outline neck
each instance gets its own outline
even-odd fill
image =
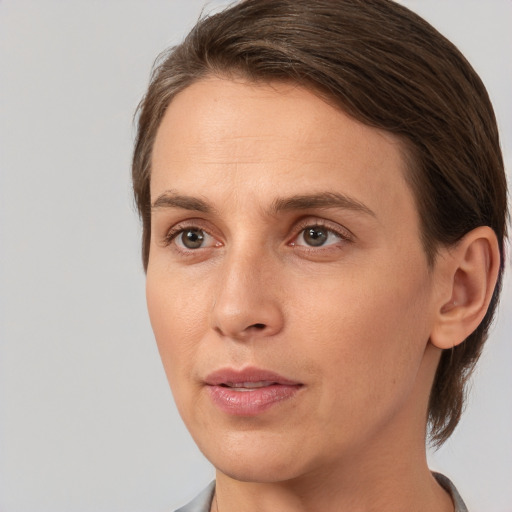
[[[212,505],[213,512],[273,512],[277,509],[281,512],[316,512],[320,509],[324,512],[385,512],[410,511],[425,512],[435,510],[439,512],[454,512],[453,504],[449,496],[439,485],[428,469],[424,454],[409,455],[409,462],[404,461],[396,451],[388,454],[387,460],[381,457],[376,458],[374,452],[370,457],[349,460],[346,464],[341,463],[325,466],[322,470],[302,475],[298,478],[280,482],[240,482],[217,470],[216,499]],[[403,445],[403,451],[407,452],[411,448]]]

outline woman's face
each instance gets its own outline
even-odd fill
[[[428,394],[438,355],[428,341],[435,312],[435,269],[429,271],[420,240],[419,221],[413,197],[403,177],[406,171],[400,144],[393,136],[358,123],[302,87],[279,83],[265,86],[212,78],[194,84],[177,95],[168,108],[157,135],[153,153],[151,185],[152,229],[147,282],[147,298],[150,317],[165,370],[181,415],[199,447],[221,472],[242,480],[263,481],[286,480],[351,459],[413,436],[423,439]]]

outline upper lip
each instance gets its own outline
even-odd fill
[[[274,384],[296,386],[301,385],[300,382],[289,379],[271,371],[254,367],[249,367],[241,369],[227,368],[222,368],[214,371],[205,378],[205,384],[212,386],[227,385],[231,386],[235,384],[263,382]]]

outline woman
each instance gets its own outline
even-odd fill
[[[484,343],[499,295],[506,230],[506,185],[494,114],[481,81],[456,48],[419,17],[390,0],[289,1],[248,0],[199,22],[184,42],[163,57],[141,106],[133,166],[134,191],[143,222],[143,259],[147,274],[148,309],[165,370],[179,410],[197,444],[216,469],[216,483],[182,511],[419,510],[464,511],[464,503],[447,477],[430,473],[424,456],[427,422],[431,439],[439,445],[450,436],[461,415],[465,384]]]

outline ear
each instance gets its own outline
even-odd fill
[[[478,326],[486,314],[496,283],[499,271],[500,261],[500,254],[497,238],[493,230],[485,225],[475,229],[466,234],[455,246],[440,250],[445,253],[438,260],[434,272],[438,272],[438,278],[442,280],[438,301],[435,322],[431,335],[430,340],[433,345],[442,349],[449,349],[463,342]]]

